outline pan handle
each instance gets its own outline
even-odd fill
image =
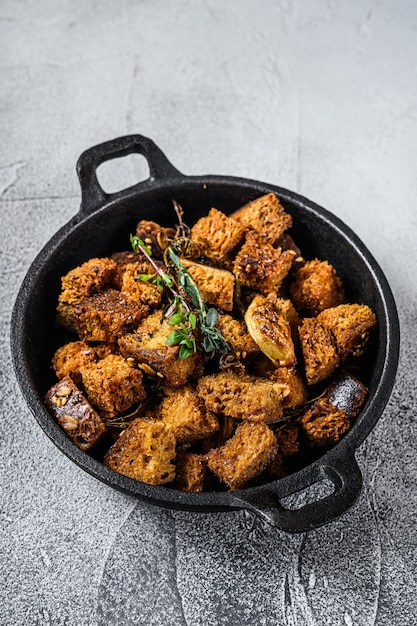
[[[84,215],[91,213],[100,208],[105,203],[122,198],[138,188],[149,184],[161,179],[183,176],[170,162],[160,148],[149,138],[135,134],[120,137],[100,144],[90,148],[81,154],[77,163],[77,172],[80,183],[82,199],[80,213]],[[101,187],[97,177],[97,168],[104,162],[117,158],[129,155],[130,154],[139,154],[144,156],[148,164],[150,175],[148,179],[124,190],[110,194],[106,193]]]
[[[334,464],[324,463],[318,466],[314,475],[306,475],[306,479],[299,481],[297,492],[303,490],[321,480],[328,479],[333,483],[334,489],[331,494],[321,499],[297,509],[288,509],[281,504],[280,499],[291,494],[280,489],[280,480],[275,484],[270,484],[264,489],[254,494],[249,495],[236,493],[233,504],[251,511],[264,520],[282,530],[294,533],[300,533],[315,529],[339,517],[354,505],[362,489],[363,481],[361,471],[353,455]]]

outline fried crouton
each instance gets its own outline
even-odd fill
[[[46,393],[45,401],[47,406],[60,426],[77,446],[82,450],[86,451],[91,449],[102,437],[107,430],[105,425],[100,417],[87,400],[69,376],[65,376]]]
[[[245,236],[246,228],[217,209],[213,208],[209,211],[207,216],[200,218],[191,229],[191,239],[192,243],[195,248],[195,256],[203,256],[208,258],[213,264],[222,268],[230,269],[236,253],[243,241]]]
[[[146,393],[142,383],[142,372],[129,364],[121,355],[110,355],[95,363],[89,364],[81,368],[82,381],[89,401],[100,411],[104,420],[121,414],[137,403],[145,399]]]
[[[225,340],[229,346],[231,352],[244,362],[250,362],[259,354],[260,350],[258,346],[251,336],[244,321],[233,318],[231,315],[225,314],[220,314],[216,325]]]
[[[273,479],[279,479],[289,474],[289,462],[293,456],[298,453],[300,447],[299,438],[299,427],[297,423],[291,422],[276,430],[275,434],[277,442],[277,452],[271,463],[268,466],[266,471],[268,476]]]
[[[145,305],[134,302],[124,294],[113,289],[109,289],[83,300],[76,308],[76,317],[75,324],[80,338],[92,341],[103,341],[107,342],[116,341],[118,337],[135,329],[143,317],[147,315],[149,308]]]
[[[213,305],[226,311],[231,311],[233,308],[233,299],[235,280],[234,275],[229,271],[204,265],[182,258],[181,262],[186,268],[195,282],[202,298],[206,304]]]
[[[200,373],[201,363],[200,354],[194,353],[186,359],[179,359],[179,346],[166,346],[166,341],[176,326],[169,324],[159,310],[146,318],[138,327],[135,333],[128,333],[119,339],[119,345],[121,352],[126,358],[131,357],[139,363],[144,363],[161,375],[169,386],[179,387],[185,384],[192,378]]]
[[[299,328],[299,333],[304,362],[306,379],[308,385],[316,384],[324,380],[332,374],[339,365],[339,359],[334,335],[330,329],[316,318],[305,318]]]
[[[177,490],[188,492],[202,492],[207,469],[207,460],[205,456],[197,453],[181,452],[177,454],[176,465],[176,476],[174,486]]]
[[[337,276],[335,268],[327,261],[322,261],[315,259],[305,263],[303,267],[299,268],[296,273],[294,282],[290,285],[290,292],[291,298],[297,310],[304,316],[316,316],[325,309],[337,306],[343,303],[345,299],[345,294],[341,279]]]
[[[241,375],[231,372],[222,372],[217,374],[208,375],[200,378],[197,384],[197,392],[204,401],[206,408],[214,413],[220,413],[238,419],[270,422],[279,420],[282,415],[282,403],[289,390],[287,385],[249,375]]]
[[[74,341],[66,344],[57,349],[52,358],[52,366],[58,379],[62,379],[66,376],[70,376],[74,383],[79,384],[81,381],[80,367],[92,363],[96,362],[96,355],[94,349],[85,341]]]
[[[280,248],[276,249],[269,244],[263,242],[259,235],[252,231],[247,233],[245,241],[241,248],[237,254],[233,264],[233,272],[241,285],[254,289],[265,295],[271,292],[276,293],[290,270],[295,254],[293,250],[282,251]]]
[[[325,397],[316,400],[304,414],[299,418],[299,422],[311,446],[316,447],[328,446],[337,443],[350,427],[350,421],[345,411],[336,407]]]
[[[253,299],[246,312],[244,317],[246,325],[250,334],[261,350],[276,365],[289,366],[295,364],[296,359],[290,324],[284,316],[278,313],[276,306],[267,298],[258,294]]]
[[[217,416],[207,410],[204,403],[197,393],[194,387],[190,385],[177,388],[165,388],[165,396],[162,400],[159,406],[159,416],[171,429],[176,439],[177,443],[191,443],[207,437],[219,429],[219,424]]]
[[[326,325],[331,331],[335,339],[339,357],[342,362],[351,357],[357,357],[362,355],[366,348],[369,340],[370,334],[376,323],[376,317],[372,310],[366,305],[354,304],[343,304],[322,311],[317,318],[322,323]]]
[[[121,292],[133,300],[149,307],[149,309],[154,309],[160,306],[162,298],[162,290],[156,285],[148,281],[141,281],[138,277],[142,275],[148,276],[155,273],[153,269],[149,272],[143,264],[137,263],[130,263],[125,265],[124,270],[121,276],[121,283],[120,288]]]
[[[148,484],[159,485],[171,482],[175,479],[175,471],[176,443],[174,435],[166,425],[160,420],[145,420],[137,418],[122,432],[117,440],[110,448],[104,458],[104,464],[108,467],[121,474]]]
[[[238,426],[233,436],[223,446],[211,450],[207,455],[208,468],[233,490],[241,489],[249,481],[260,475],[274,457],[277,451],[277,442],[274,432],[264,423],[245,421]]]
[[[283,408],[292,408],[304,404],[307,400],[307,389],[299,373],[295,367],[277,367],[265,373],[270,380],[284,384],[288,387],[289,391],[288,395],[283,400]]]
[[[62,289],[58,299],[57,314],[57,322],[72,331],[76,330],[75,320],[76,314],[76,305],[86,298],[108,287],[112,282],[116,268],[116,264],[114,260],[107,258],[93,258],[68,272],[61,280]]]
[[[290,215],[286,213],[275,193],[269,193],[258,198],[248,203],[233,213],[229,216],[246,227],[255,230],[260,236],[264,242],[274,246],[285,230],[291,227],[292,223],[292,219]]]

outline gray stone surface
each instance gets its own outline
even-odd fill
[[[5,626],[50,625],[102,626],[110,624],[231,625],[403,626],[417,624],[417,584],[416,327],[417,145],[417,4],[409,0],[354,0],[350,2],[277,0],[124,0],[120,2],[88,0],[2,0],[0,7],[0,214],[0,329],[0,475],[1,479],[0,624]],[[115,136],[138,132],[153,138],[183,173],[223,173],[268,181],[298,191],[334,212],[356,231],[383,267],[397,300],[402,328],[402,353],[396,387],[384,415],[357,454],[366,485],[356,507],[338,520],[309,534],[289,536],[244,512],[205,514],[164,511],[132,500],[89,477],[65,458],[41,432],[21,396],[12,371],[9,343],[10,315],[18,287],[33,258],[54,232],[78,210],[80,195],[75,170],[76,159],[84,149]],[[136,173],[132,160],[106,173],[109,188],[147,175],[142,164]]]

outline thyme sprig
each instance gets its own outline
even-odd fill
[[[216,352],[224,354],[230,350],[229,346],[217,327],[218,313],[214,307],[207,307],[193,278],[187,269],[180,260],[179,254],[185,254],[190,248],[189,229],[182,220],[182,210],[179,204],[174,201],[174,208],[177,214],[179,223],[177,227],[176,235],[164,252],[165,270],[158,266],[152,258],[152,252],[138,236],[131,235],[130,239],[133,250],[142,254],[151,265],[155,274],[138,274],[136,279],[157,285],[160,289],[165,290],[168,297],[168,303],[164,315],[169,324],[177,326],[166,340],[166,345],[180,345],[179,359],[186,359],[199,349],[211,355]]]

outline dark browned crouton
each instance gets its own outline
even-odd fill
[[[300,341],[304,360],[306,380],[309,385],[317,384],[331,375],[339,365],[339,360],[335,338],[331,330],[317,318],[306,318],[299,328]]]
[[[217,374],[209,375],[200,378],[197,385],[198,393],[205,403],[207,409],[215,413],[222,413],[227,416],[238,419],[270,422],[279,420],[282,415],[282,402],[289,391],[286,385],[250,375],[239,375],[232,372],[222,372]]]
[[[121,284],[120,288],[122,293],[128,296],[133,300],[147,306],[151,309],[154,309],[160,306],[162,297],[162,290],[156,285],[148,281],[139,280],[138,276],[144,275],[148,276],[154,273],[153,269],[150,273],[145,271],[143,264],[136,263],[126,264],[121,277]]]
[[[279,313],[275,303],[273,303],[267,298],[259,294],[254,297],[245,314],[245,322],[250,334],[262,352],[276,365],[287,366],[294,365],[296,360],[294,346],[290,324],[284,315]]]
[[[204,438],[212,434],[219,428],[218,417],[206,409],[204,403],[198,395],[194,387],[187,385],[179,388],[165,388],[166,395],[162,400],[159,406],[159,416],[171,429],[176,439],[177,443],[191,443]]]
[[[147,317],[140,325],[135,334],[127,334],[119,339],[119,345],[121,352],[126,358],[131,357],[139,363],[143,363],[147,365],[165,379],[169,386],[178,387],[184,385],[193,377],[199,374],[201,366],[201,357],[197,352],[186,359],[179,359],[179,346],[166,346],[166,341],[173,330],[177,327],[168,323],[163,317],[161,312],[155,312]]]
[[[257,477],[273,459],[277,451],[277,442],[273,431],[264,423],[245,421],[238,426],[232,438],[219,448],[211,450],[207,455],[208,467],[224,482],[233,490],[241,489],[249,481]]]
[[[331,330],[335,338],[339,357],[342,362],[351,357],[357,357],[363,354],[367,346],[371,331],[377,323],[376,317],[372,310],[366,305],[354,304],[343,304],[325,310],[320,313],[317,319]]]
[[[177,489],[181,491],[192,492],[202,492],[207,469],[207,460],[204,455],[193,453],[183,452],[177,454],[176,467],[176,476],[174,486]]]
[[[174,435],[164,423],[158,420],[143,420],[139,418],[131,423],[127,429],[123,431],[107,453],[104,459],[105,465],[117,472],[142,482],[154,485],[161,485],[173,481],[175,477],[175,468],[174,463],[176,455],[176,443]]]
[[[291,284],[290,291],[291,298],[297,310],[304,316],[316,316],[325,309],[340,305],[345,299],[345,294],[342,282],[337,275],[333,266],[327,261],[315,260],[308,261],[296,272],[294,282]]]
[[[250,202],[239,209],[230,216],[231,217],[246,227],[255,230],[261,237],[265,243],[269,243],[274,246],[285,230],[291,227],[292,223],[292,219],[290,215],[286,213],[279,200],[275,194],[269,193],[258,198]]]
[[[66,344],[57,349],[52,358],[52,366],[58,379],[64,378],[69,375],[76,384],[81,383],[80,367],[92,363],[96,362],[96,355],[94,349],[85,341],[74,341]]]
[[[76,329],[75,323],[76,305],[86,298],[102,290],[111,285],[116,269],[116,264],[114,260],[107,258],[93,258],[70,271],[61,279],[62,289],[58,299],[57,314],[57,322],[74,332]]]
[[[319,447],[331,445],[337,443],[350,427],[350,421],[345,411],[336,407],[325,397],[315,401],[299,420],[299,422],[308,440],[313,447]]]
[[[267,474],[270,478],[275,479],[281,478],[289,474],[288,460],[299,451],[299,426],[295,423],[290,423],[275,431],[275,435],[277,440],[277,453],[272,461],[267,468]]]
[[[89,341],[103,341],[107,342],[116,341],[118,337],[135,329],[144,316],[148,314],[149,308],[145,305],[133,302],[130,298],[114,289],[109,289],[85,299],[76,307],[76,325],[77,331],[81,339],[85,339]]]
[[[190,261],[186,259],[181,259],[181,262],[186,268],[194,280],[205,303],[215,306],[226,311],[231,311],[233,308],[233,299],[235,280],[234,274],[224,269],[215,268]]]
[[[299,373],[295,367],[277,367],[265,373],[269,379],[287,386],[289,390],[288,395],[283,399],[283,408],[292,408],[301,405],[307,401],[307,389]]]
[[[82,381],[89,401],[100,411],[103,419],[107,419],[119,415],[146,397],[146,393],[142,383],[142,372],[129,364],[121,355],[110,355],[96,363],[90,364],[81,368]]]
[[[231,315],[225,314],[221,314],[218,319],[217,326],[225,340],[228,344],[232,353],[245,362],[250,362],[258,355],[260,351],[258,346],[251,336],[244,321],[233,318]]]
[[[151,251],[153,258],[160,259],[163,257],[163,253],[168,246],[170,241],[174,238],[176,233],[175,229],[163,227],[152,221],[142,220],[138,222],[136,229],[136,234],[146,245]]]
[[[205,256],[215,265],[229,270],[232,266],[232,262],[237,251],[243,241],[246,230],[240,223],[232,219],[213,207],[209,212],[207,216],[200,218],[191,229],[191,237],[192,243],[195,248],[195,252],[194,256]]]
[[[241,285],[252,288],[266,295],[271,292],[276,293],[290,270],[295,254],[293,250],[282,251],[280,248],[276,249],[269,244],[263,242],[259,235],[252,231],[247,234],[246,239],[242,247],[236,256],[233,266],[233,271],[237,279]]]
[[[334,381],[330,384],[326,391],[326,396],[331,403],[336,407],[345,411],[348,418],[351,422],[358,415],[368,394],[368,389],[364,384],[351,374],[347,372],[341,371]]]
[[[77,446],[82,450],[89,450],[99,441],[106,431],[106,427],[100,417],[87,400],[69,376],[66,376],[47,392],[45,400],[46,404],[54,417],[60,426]]]

